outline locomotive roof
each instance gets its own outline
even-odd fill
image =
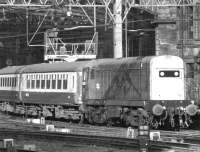
[[[137,57],[129,57],[127,58],[123,58],[115,59],[111,58],[105,59],[92,60],[88,65],[88,67],[93,68],[104,68],[104,69],[112,67],[113,68],[119,68],[121,65],[126,64],[127,66],[130,65],[137,67],[140,66],[141,61],[143,63],[149,62],[152,57],[143,57],[145,58]]]
[[[105,59],[92,60],[92,61],[88,63],[88,67],[93,68],[99,69],[97,68],[104,69],[108,69],[113,68],[111,69],[127,68],[140,68],[141,64],[150,64],[151,61],[156,61],[160,62],[156,64],[166,63],[164,61],[168,60],[168,62],[173,62],[170,64],[174,64],[181,63],[182,59],[179,57],[171,55],[164,55],[160,56],[156,56],[140,57],[133,57],[123,58],[115,59],[111,58]],[[177,61],[176,63],[173,61]],[[125,64],[125,68],[124,66]]]

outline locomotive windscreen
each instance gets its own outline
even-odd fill
[[[180,72],[178,71],[173,71],[175,70],[171,71],[165,71],[161,70],[163,71],[159,71],[159,76],[162,77],[179,77],[180,76]]]

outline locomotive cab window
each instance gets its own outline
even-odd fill
[[[159,71],[159,77],[180,77],[180,71],[176,70],[168,71],[164,70],[160,70],[162,71]]]

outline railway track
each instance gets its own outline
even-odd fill
[[[168,140],[167,139],[171,140],[169,139],[175,139],[173,138],[177,137],[175,138],[181,142],[193,144],[200,144],[200,131],[196,131],[192,130],[188,131],[189,130],[184,130],[180,132],[178,132],[162,131],[161,134],[163,138],[164,139]]]
[[[9,137],[13,135],[16,139],[18,135],[19,136],[22,136],[29,137],[33,139],[34,138],[35,140],[40,139],[48,140],[52,142],[52,140],[57,140],[55,141],[63,140],[67,143],[75,144],[82,145],[80,144],[89,145],[93,145],[102,146],[113,147],[123,149],[134,149],[134,150],[138,149],[139,142],[138,139],[133,139],[114,137],[110,137],[100,136],[88,135],[68,134],[51,132],[37,131],[28,131],[12,129],[1,129],[0,132],[1,135],[5,135]],[[196,152],[199,148],[195,145],[184,143],[176,143],[157,141],[150,141],[149,147],[150,151],[159,151],[168,150],[172,149],[178,151],[187,151]]]
[[[104,145],[108,143],[108,146],[116,146],[117,148],[117,143],[119,143],[118,147],[137,148],[138,144],[138,139],[130,139],[126,138],[127,134],[127,128],[113,127],[95,126],[66,123],[58,121],[45,121],[49,124],[54,124],[56,127],[67,128],[71,131],[67,135],[62,133],[54,132],[45,132],[45,125],[35,124],[26,123],[25,119],[15,119],[15,117],[1,116],[0,119],[0,134],[4,134],[29,136],[29,135],[37,137],[46,137],[49,139],[56,137],[56,139],[63,138],[68,138],[74,141],[79,138],[84,142],[88,140],[89,141],[85,143]],[[178,149],[182,151],[196,151],[200,151],[198,148],[200,145],[200,131],[182,131],[178,132],[168,131],[161,131],[161,141],[151,141],[150,143],[152,150],[171,149]],[[92,143],[96,140],[96,142]],[[17,130],[14,129],[17,128]]]

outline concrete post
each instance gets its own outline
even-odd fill
[[[115,0],[114,7],[113,5],[114,19],[113,34],[114,50],[114,58],[119,58],[123,57],[122,42],[122,0]]]

